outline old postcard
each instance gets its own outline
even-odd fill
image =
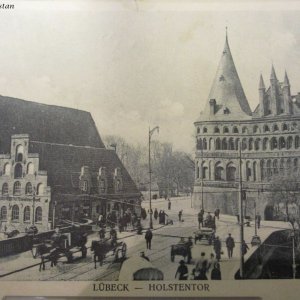
[[[300,3],[275,1],[256,2],[212,1],[16,1],[0,3],[1,58],[0,88],[0,296],[18,300],[18,296],[142,297],[185,297],[253,299],[299,299],[300,268]]]

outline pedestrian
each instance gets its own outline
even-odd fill
[[[99,236],[100,240],[105,238],[105,234],[106,232],[104,227],[101,227],[99,231]]]
[[[140,255],[140,257],[148,261],[150,261],[150,260],[145,254],[145,252],[141,252]]]
[[[110,234],[111,244],[112,246],[116,246],[117,244],[117,232],[114,227],[111,227]]]
[[[233,250],[233,249],[235,246],[235,242],[232,236],[231,237],[231,233],[229,233],[227,238],[226,241],[226,245],[228,253],[228,258],[232,258]]]
[[[157,208],[155,208],[154,213],[154,218],[156,221],[158,217],[158,213]]]
[[[43,254],[41,256],[41,262],[39,266],[39,271],[45,270],[45,258]]]
[[[216,256],[217,261],[219,262],[221,258],[221,247],[222,249],[221,241],[220,241],[218,236],[217,236],[214,241],[214,249]]]
[[[101,228],[103,220],[103,215],[101,212],[98,217],[98,226],[100,226]]]
[[[168,218],[168,216],[163,209],[162,214],[162,224],[165,225],[166,223],[166,215]]]
[[[185,264],[184,260],[181,260],[179,264],[180,264],[177,269],[176,273],[175,274],[175,280],[177,277],[178,274],[179,276],[178,280],[187,280],[188,278],[188,269],[186,265]]]
[[[196,275],[194,279],[199,280],[208,280],[207,276],[206,275],[207,271],[207,267],[208,263],[207,260],[204,260],[199,271],[197,273],[197,277]]]
[[[201,211],[198,213],[198,228],[200,229],[202,225],[203,228],[203,215]]]
[[[185,243],[187,251],[187,263],[190,264],[192,258],[192,254],[191,249],[193,247],[193,243],[191,235],[188,239],[189,240]]]
[[[151,243],[153,235],[150,228],[149,227],[145,234],[146,246],[147,249],[151,250]]]
[[[182,212],[184,211],[180,210],[178,214],[179,220],[180,223],[182,220]]]
[[[249,251],[249,248],[244,239],[241,246],[242,248],[242,255],[244,256],[247,252],[248,249]]]
[[[214,268],[214,267],[217,262],[217,261],[214,254],[212,252],[210,255],[210,260],[209,258],[207,270],[209,271],[209,270]]]
[[[159,224],[162,224],[162,211],[161,209],[158,215],[159,219]]]
[[[261,220],[261,216],[258,214],[256,217],[257,225],[258,230],[260,227]]]
[[[169,198],[168,199],[168,210],[171,210],[171,202]]]
[[[196,263],[194,271],[194,275],[195,279],[198,279],[200,276],[201,271],[203,268],[203,264],[205,264],[207,266],[207,260],[205,256],[206,255],[205,252],[201,252],[201,256],[199,260],[196,261]],[[206,263],[204,263],[205,261]]]
[[[220,209],[218,208],[217,208],[214,213],[215,217],[219,220]]]
[[[221,280],[221,276],[220,265],[219,263],[215,263],[211,273],[211,280]]]

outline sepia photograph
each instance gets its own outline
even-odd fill
[[[263,299],[296,299],[299,292],[300,264],[300,2],[242,1],[238,4],[233,1],[67,1],[24,1],[0,3],[1,60],[0,82],[0,296],[61,296],[164,296],[245,296]]]

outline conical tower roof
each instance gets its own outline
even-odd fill
[[[203,116],[209,114],[210,109],[209,104],[210,99],[216,99],[216,110],[215,117],[211,116],[210,115],[209,119],[222,119],[221,114],[224,119],[235,117],[237,119],[244,119],[249,117],[252,113],[248,102],[246,97],[237,72],[235,66],[229,46],[228,39],[226,33],[226,39],[224,48],[214,81],[212,86],[210,92],[207,105]],[[225,110],[226,114],[224,115]]]

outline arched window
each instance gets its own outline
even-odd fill
[[[254,144],[255,150],[260,150],[260,144],[261,140],[260,139],[256,139],[255,142],[255,146]]]
[[[246,150],[247,148],[247,141],[248,140],[244,139],[242,141],[242,150]]]
[[[26,222],[30,221],[30,207],[28,206],[27,205],[24,209],[24,214],[23,218],[24,222]]]
[[[227,142],[226,138],[223,138],[222,143],[222,150],[227,150],[228,146],[227,148]]]
[[[248,133],[248,130],[246,126],[245,125],[242,129],[242,133]]]
[[[253,140],[251,137],[249,140],[249,150],[253,150]]]
[[[2,195],[7,195],[8,193],[8,183],[4,183],[2,186]]]
[[[256,181],[257,179],[257,164],[254,160],[253,165],[253,181]]]
[[[221,163],[217,163],[215,166],[215,180],[225,180],[224,168],[221,165]]]
[[[261,160],[260,163],[261,176],[261,180],[264,180],[265,176],[266,171],[265,173],[265,167],[264,160]]]
[[[231,150],[235,150],[233,138],[230,138],[228,144],[228,149]]]
[[[17,162],[21,162],[23,159],[24,147],[22,145],[18,145],[16,148],[16,160]]]
[[[223,129],[223,133],[229,133],[229,131],[228,127],[224,127]]]
[[[269,141],[268,138],[264,138],[263,141],[263,150],[268,150],[268,145]]]
[[[256,124],[253,128],[253,132],[255,133],[259,133],[260,131],[259,132],[259,128]]]
[[[299,136],[296,136],[295,139],[295,149],[298,149],[299,147],[299,143],[300,145],[299,140]]]
[[[3,172],[4,170],[4,175],[10,175],[10,173],[11,167],[9,163],[7,163],[4,165],[4,169]]]
[[[214,133],[220,133],[220,129],[216,126],[214,129]]]
[[[264,131],[265,132],[269,132],[270,130],[268,125],[264,125],[263,129]]]
[[[226,171],[226,175],[227,181],[235,181],[236,177],[236,168],[233,163],[229,163],[227,166]]]
[[[44,193],[44,185],[41,183],[40,182],[37,186],[37,195],[43,195]],[[83,187],[84,189],[84,185],[83,183]]]
[[[276,158],[273,162],[273,170],[274,174],[278,174],[278,162]]]
[[[273,127],[273,130],[274,132],[279,130],[278,125],[276,123]]]
[[[287,165],[287,170],[290,170],[291,168],[291,160],[289,157],[287,160],[286,167]]]
[[[19,206],[17,205],[13,205],[12,210],[12,221],[19,221]]]
[[[14,184],[13,190],[13,194],[16,195],[20,195],[21,193],[21,183],[18,181],[17,180]]]
[[[19,163],[17,163],[15,167],[14,176],[14,178],[22,178],[22,165]]]
[[[34,167],[33,162],[32,164],[31,162],[27,164],[27,174],[32,175],[34,174]]]
[[[271,150],[279,148],[278,147],[278,145],[277,140],[274,136],[271,140]]]
[[[7,210],[6,206],[2,206],[0,212],[0,220],[3,221],[7,220]]]
[[[197,127],[197,134],[201,133],[200,132],[200,127]]]
[[[202,167],[202,177],[203,179],[207,179],[208,175],[208,167],[203,164]]]
[[[280,160],[280,166],[279,164],[280,172],[282,175],[284,171],[284,160],[282,157]]]
[[[196,167],[196,178],[199,179],[200,177],[200,171],[199,162]]]
[[[207,133],[207,128],[205,126],[203,129],[203,133]]]
[[[205,137],[203,140],[203,149],[206,150],[207,150],[207,141]]]
[[[237,127],[235,127],[237,126],[233,127],[233,133],[239,133],[239,131]]]
[[[246,166],[246,180],[249,181],[252,175],[251,165],[250,161],[247,161]]]
[[[288,129],[288,125],[285,123],[283,123],[282,126],[282,131],[287,131]]]
[[[286,147],[286,142],[284,137],[280,137],[279,140],[279,149],[282,149]]]
[[[25,193],[28,195],[32,194],[33,191],[32,186],[32,185],[29,181],[26,185],[25,189]]]
[[[221,150],[221,142],[220,138],[217,138],[216,141],[216,150]]]
[[[41,207],[37,207],[35,211],[35,222],[42,222],[42,209]]]
[[[294,167],[294,171],[297,171],[298,167],[298,158],[294,158],[294,163],[293,161]]]
[[[291,149],[293,143],[293,139],[290,135],[287,139],[287,149]]]
[[[196,146],[197,150],[202,150],[202,139],[200,138],[201,139],[197,139],[197,145]]]
[[[209,143],[209,150],[213,150],[214,148],[214,139],[212,138],[210,138]]]
[[[291,130],[293,131],[297,129],[297,123],[295,122],[294,121],[291,125]]]
[[[267,171],[266,169],[267,173],[267,177],[270,177],[272,175],[272,171],[271,160],[268,160],[267,163]]]
[[[235,139],[235,149],[238,150],[239,150],[240,145],[239,147],[239,145],[240,141],[237,137],[237,139]]]

